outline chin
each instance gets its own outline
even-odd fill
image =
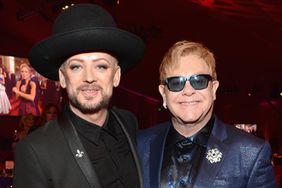
[[[79,103],[85,106],[86,104],[86,106],[90,105],[91,106],[96,105],[101,102],[100,96],[99,98],[96,97],[98,96],[94,97],[93,97],[90,99],[83,98],[79,100]]]
[[[200,118],[200,116],[181,116],[183,117],[179,116],[182,118],[180,118],[183,122],[188,123],[193,123],[197,122]]]

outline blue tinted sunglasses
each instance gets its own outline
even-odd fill
[[[201,90],[207,88],[209,81],[213,79],[212,78],[211,75],[207,74],[197,74],[190,76],[191,77],[180,76],[169,77],[164,80],[164,82],[168,89],[173,92],[178,92],[182,90],[185,86],[186,81],[189,81],[191,86],[196,90]]]

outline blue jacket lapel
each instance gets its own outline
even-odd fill
[[[211,163],[207,158],[206,160],[206,155],[204,156],[197,178],[195,183],[195,187],[209,187],[213,182],[217,173],[220,169],[222,164],[225,159],[225,155],[226,157],[228,152],[228,147],[226,143],[227,136],[225,127],[222,122],[220,122],[216,117],[213,129],[207,144],[207,151],[211,149],[218,149],[222,153],[222,157],[220,161],[216,163]],[[166,137],[168,133],[169,128],[171,125],[170,123],[166,123],[161,125],[159,129],[155,131],[156,133],[150,144],[150,159],[149,163],[150,169],[149,174],[150,172],[150,186],[155,188],[159,187],[160,183],[161,171],[163,158],[162,158],[164,150],[165,143]],[[154,177],[157,175],[158,178]]]
[[[95,171],[92,167],[90,160],[85,152],[85,150],[81,142],[73,125],[72,124],[64,114],[61,114],[58,119],[59,121],[59,126],[61,129],[65,137],[69,147],[72,153],[74,158],[80,167],[88,182],[91,188],[103,188],[100,184],[99,180]],[[83,152],[85,153],[83,155],[82,151]]]
[[[155,139],[152,140],[150,147],[150,151],[151,155],[150,160],[150,183],[151,187],[155,187],[153,188],[159,187],[160,183],[161,171],[163,158],[163,154],[165,145],[166,136],[167,136],[170,125],[170,123],[168,123],[161,126],[162,129],[159,131],[155,138]],[[158,178],[154,177],[157,175]]]
[[[217,173],[221,167],[221,165],[225,159],[226,154],[227,155],[228,151],[228,147],[224,141],[227,137],[226,133],[226,129],[218,119],[216,117],[213,129],[207,144],[207,151],[211,150],[212,149],[217,149],[222,155],[222,157],[219,162],[212,163],[206,158],[207,154],[203,157],[202,163],[195,183],[195,187],[208,187],[213,184],[213,180],[214,181],[217,174]]]

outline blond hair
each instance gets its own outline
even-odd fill
[[[25,63],[22,63],[20,66],[20,70],[23,70],[21,69],[26,68],[30,71],[31,71],[31,69],[29,65]]]
[[[169,71],[175,67],[178,63],[180,58],[186,56],[193,54],[191,55],[196,55],[203,59],[206,63],[210,69],[212,73],[211,77],[212,76],[213,80],[217,80],[216,66],[215,59],[213,53],[203,45],[199,43],[185,40],[177,42],[166,52],[164,56],[159,68],[160,78],[160,82],[162,85]]]

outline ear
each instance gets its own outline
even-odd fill
[[[212,90],[213,94],[213,100],[216,100],[216,92],[219,86],[219,81],[215,80],[216,81],[212,81],[212,88],[213,92]]]
[[[117,70],[115,72],[113,80],[113,86],[116,87],[119,85],[121,76],[121,70],[119,66],[118,66]]]
[[[159,93],[161,94],[163,101],[164,104],[166,104],[166,99],[165,86],[161,84],[160,84],[158,88],[159,89]]]
[[[65,76],[62,70],[60,68],[58,72],[59,72],[59,81],[62,88],[66,88],[66,83]]]

